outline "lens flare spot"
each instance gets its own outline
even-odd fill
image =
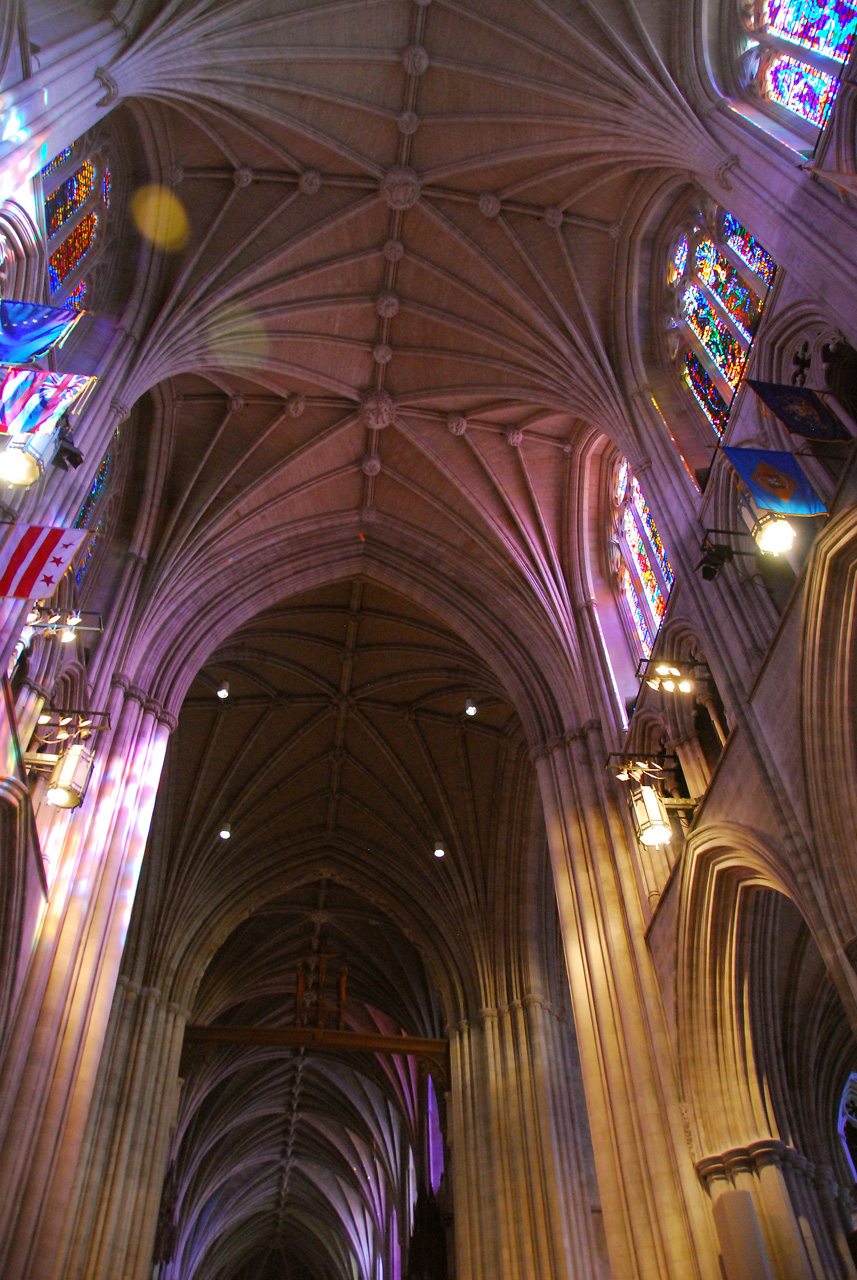
[[[184,205],[172,191],[157,184],[151,184],[138,189],[134,194],[131,201],[132,216],[140,233],[155,246],[167,252],[181,250],[186,244],[189,236],[190,224]]]

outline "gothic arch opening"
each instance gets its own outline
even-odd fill
[[[245,1275],[399,1280],[411,1265],[438,1280],[470,1262],[473,1274],[492,1274],[512,1250],[522,1274],[564,1275],[569,1250],[597,1257],[598,1204],[538,789],[522,723],[492,671],[446,624],[406,598],[362,576],[314,588],[258,615],[214,651],[189,687],[169,749],[124,959],[121,991],[139,1003],[147,992],[184,1013],[191,1028],[294,1028],[450,1041],[437,1058],[314,1044],[278,1046],[228,1040],[203,1048],[181,1024],[161,1057],[167,1111],[177,1117],[150,1166],[150,1193],[161,1197],[155,1254],[160,1280],[234,1280]],[[468,1199],[490,1186],[499,1202],[511,1195],[518,1207],[496,1239],[475,1238]],[[547,1238],[521,1229],[520,1215],[540,1212],[555,1224]],[[538,1132],[540,1167],[523,1166],[515,1155]]]

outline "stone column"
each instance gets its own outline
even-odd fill
[[[118,980],[75,1190],[71,1198],[66,1223],[66,1240],[54,1274],[56,1280],[148,1280],[162,1188],[179,1093],[179,1066],[185,1022],[185,1014],[153,988],[141,988],[123,977]]]
[[[42,54],[43,68],[30,78],[8,88],[3,96],[4,119],[17,118],[18,127],[8,142],[0,144],[0,199],[10,196],[56,154],[77,139],[105,115],[118,97],[118,88],[106,69],[126,44],[127,34],[118,24],[108,19],[103,19],[84,31]]]
[[[484,1010],[471,1022],[462,1022],[451,1038],[452,1100],[450,1121],[455,1211],[456,1272],[469,1280],[571,1280],[593,1280],[598,1274],[596,1249],[585,1188],[585,1170],[568,1095],[571,1067],[554,1014],[537,998],[527,997],[505,1008]]]
[[[674,1069],[659,991],[644,937],[645,924],[635,873],[627,820],[623,822],[613,783],[604,769],[606,749],[598,722],[590,722],[578,731],[552,741],[534,752],[544,806],[608,1248],[613,1275],[624,1280],[721,1280],[718,1251],[712,1220],[684,1139]]]
[[[114,731],[99,760],[83,807],[65,818],[60,863],[0,1074],[0,1273],[8,1280],[42,1280],[54,1274],[66,1213],[77,1178],[85,1127],[108,1021],[123,945],[172,718],[121,677],[114,685],[110,708]]]

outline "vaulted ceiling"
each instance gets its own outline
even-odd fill
[[[206,0],[160,7],[111,70],[139,130],[140,151],[123,199],[146,230],[131,188],[145,178],[159,186],[162,217],[137,244],[146,273],[134,306],[145,319],[118,396],[135,415],[122,530],[141,567],[133,617],[97,661],[120,665],[181,715],[167,757],[125,968],[173,995],[199,1021],[282,1025],[293,1009],[299,960],[326,949],[348,959],[350,1022],[437,1036],[452,1021],[532,992],[559,992],[555,917],[528,741],[609,710],[585,672],[598,659],[581,616],[601,564],[597,510],[603,494],[605,437],[626,448],[635,440],[626,397],[636,373],[624,345],[631,301],[627,249],[646,202],[715,167],[719,150],[667,68],[676,58],[675,5],[629,1],[335,0],[315,3]],[[183,1277],[341,1276],[380,1213],[376,1199],[403,1185],[414,1110],[412,1070],[404,1062],[228,1048],[189,1068],[173,1155]],[[534,691],[528,710],[517,696],[527,671]]]

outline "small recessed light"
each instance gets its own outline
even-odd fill
[[[475,716],[477,713],[477,706],[475,702],[472,698],[467,698],[465,705],[465,713],[469,716]]]
[[[229,682],[223,680],[217,690],[217,697],[220,699],[226,699],[229,695]]]
[[[223,840],[227,840],[231,837],[232,831],[231,824],[225,821],[221,826],[219,833],[220,838]]]
[[[434,856],[437,858],[443,858],[445,855],[445,850],[444,843],[440,841],[435,843],[434,850]]]

